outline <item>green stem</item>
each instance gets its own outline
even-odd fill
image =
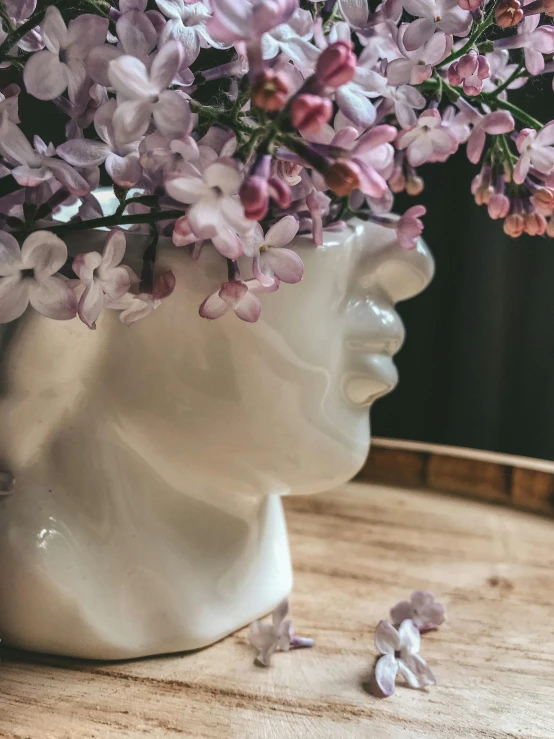
[[[468,97],[463,92],[463,88],[450,85],[447,81],[443,79],[441,84],[454,98],[463,97],[469,104],[473,105],[477,102],[483,102],[491,106],[495,109],[499,108],[510,111],[516,120],[528,126],[539,130],[544,126],[541,122],[528,114],[513,104],[495,97],[493,93],[487,93],[474,97]],[[429,84],[432,80],[427,81]],[[432,87],[428,84],[428,88]],[[437,80],[436,84],[439,84]]]
[[[123,215],[121,216],[115,215],[78,222],[72,222],[51,226],[35,226],[34,230],[45,230],[57,234],[62,234],[87,230],[105,227],[114,227],[123,225],[142,224],[151,224],[163,220],[174,220],[180,217],[184,214],[184,210],[166,210],[143,214]]]
[[[477,24],[474,30],[471,34],[466,44],[459,50],[451,53],[446,59],[441,62],[440,66],[442,67],[450,64],[450,63],[464,55],[471,50],[477,40],[492,23],[495,14],[491,13],[482,23]]]
[[[505,135],[498,135],[496,140],[500,142],[500,146],[504,155],[504,161],[506,161],[508,165],[511,175],[513,174],[514,164],[513,162],[514,156],[510,150],[507,139]]]
[[[154,283],[154,268],[157,252],[157,246],[159,238],[159,226],[155,223],[150,223],[150,238],[143,255],[143,265],[141,275],[141,290],[148,293],[153,293]]]
[[[307,142],[291,135],[284,135],[281,140],[284,145],[300,157],[311,167],[322,174],[326,173],[330,165],[329,161],[315,150],[311,148]]]
[[[494,99],[494,101],[490,101],[497,107],[509,111],[519,121],[532,128],[539,130],[543,127],[542,123],[511,103],[498,99]]]
[[[487,93],[482,93],[483,97],[491,100],[497,97],[502,92],[509,87],[510,84],[520,77],[520,74],[524,67],[523,61],[520,61],[515,71],[500,85],[493,92]]]

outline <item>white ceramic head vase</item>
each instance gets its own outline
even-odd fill
[[[256,325],[244,324],[231,313],[212,323],[197,316],[197,305],[222,282],[222,264],[208,248],[194,264],[187,251],[162,243],[157,260],[160,268],[172,268],[178,280],[175,292],[160,309],[130,328],[121,325],[116,311],[105,311],[94,332],[78,321],[55,322],[29,311],[18,324],[3,327],[0,411],[0,467],[16,475],[15,493],[0,498],[0,636],[6,645],[37,651],[97,659],[117,659],[205,647],[271,610],[291,590],[291,567],[280,495],[317,493],[350,479],[364,463],[369,447],[368,405],[395,386],[397,376],[392,357],[403,342],[403,326],[392,305],[421,291],[432,277],[433,263],[423,243],[409,253],[395,244],[393,231],[355,221],[341,233],[328,233],[320,249],[299,237],[295,245],[306,265],[303,282],[263,297],[262,317]]]

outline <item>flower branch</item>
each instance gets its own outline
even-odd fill
[[[156,0],[156,10],[142,0],[122,0],[113,9],[103,0],[54,0],[37,10],[35,0],[2,0],[0,64],[11,67],[18,82],[0,91],[0,212],[5,233],[0,235],[4,263],[0,288],[8,289],[20,245],[27,256],[32,244],[50,254],[48,278],[64,306],[55,317],[77,316],[93,329],[103,308],[118,308],[122,322],[131,323],[157,309],[173,289],[174,278],[157,272],[156,254],[159,235],[170,236],[175,247],[189,246],[195,260],[203,249],[212,249],[232,268],[225,282],[199,305],[200,316],[212,320],[230,311],[243,321],[256,321],[266,294],[303,278],[303,264],[291,245],[297,232],[311,236],[315,245],[323,244],[325,228],[340,228],[343,218],[361,217],[395,230],[399,248],[414,249],[423,228],[424,207],[416,204],[400,215],[392,215],[396,193],[419,196],[425,185],[420,166],[444,162],[461,147],[479,170],[470,186],[474,197],[511,237],[554,234],[554,120],[543,124],[509,98],[513,89],[538,76],[554,73],[554,29],[549,20],[552,2],[499,0],[491,7],[481,0],[388,0],[375,10],[364,0],[330,0],[304,8],[295,0],[242,0],[189,3]],[[99,228],[112,229],[103,253],[77,253],[74,262],[60,261],[65,247],[58,237]],[[125,248],[119,228],[132,225],[148,235],[140,280],[121,265]],[[42,121],[27,117],[32,96],[56,107],[65,127],[55,132],[57,147],[41,138]],[[111,182],[114,214],[105,216],[95,194],[99,182]],[[0,323],[14,318],[22,304],[0,304]],[[77,208],[70,222],[57,222],[59,207]],[[237,259],[250,266],[251,278],[243,279],[237,270]],[[26,101],[20,127],[19,98]]]

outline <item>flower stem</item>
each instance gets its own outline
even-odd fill
[[[510,175],[514,174],[513,173],[514,166],[513,162],[514,156],[510,150],[506,136],[501,134],[497,136],[497,140],[504,155],[504,160],[507,164],[510,171]]]
[[[154,288],[154,268],[157,251],[157,246],[159,238],[159,228],[157,223],[150,223],[150,239],[145,249],[143,256],[143,265],[141,275],[141,290],[147,293],[152,293]]]
[[[105,227],[114,227],[123,225],[142,224],[151,224],[163,220],[175,220],[183,215],[183,210],[165,210],[139,214],[123,215],[119,216],[115,214],[111,216],[104,217],[77,222],[72,222],[51,226],[35,226],[34,230],[45,230],[57,234],[63,234]]]
[[[497,107],[509,111],[519,121],[532,128],[539,130],[543,127],[543,124],[539,121],[526,113],[518,107],[506,101],[495,99],[491,102]]]
[[[523,61],[520,61],[517,67],[511,75],[499,86],[493,92],[487,93],[482,93],[483,97],[491,100],[498,97],[498,95],[506,89],[517,79],[521,76],[520,74],[524,67]]]
[[[477,40],[492,23],[494,16],[494,12],[491,12],[488,17],[483,20],[482,23],[477,24],[474,30],[471,34],[466,44],[460,49],[451,53],[449,56],[440,63],[441,67],[445,66],[469,52]]]

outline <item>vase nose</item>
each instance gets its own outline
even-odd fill
[[[416,247],[411,250],[402,249],[396,242],[391,243],[383,253],[377,271],[376,277],[379,283],[388,294],[394,303],[409,299],[423,291],[430,283],[434,274],[434,260],[427,246],[422,240],[418,239]]]

